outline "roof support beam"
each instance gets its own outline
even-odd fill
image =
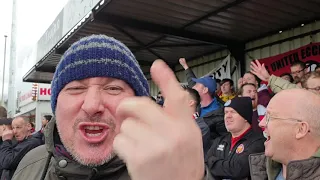
[[[128,32],[126,31],[122,28],[117,25],[113,25],[113,27],[117,29],[117,30],[121,32],[130,38],[141,46],[144,46],[145,44],[133,36]],[[157,57],[161,59],[165,59],[163,57],[151,49],[148,49],[147,47],[147,51],[148,51]]]
[[[181,29],[184,29],[197,23],[201,22],[201,21],[206,19],[217,14],[230,8],[236,6],[241,3],[245,1],[246,0],[236,0],[224,6],[214,10],[201,17],[198,18],[184,25]]]
[[[39,66],[41,67],[36,67],[35,71],[43,72],[47,72],[54,73],[56,68],[53,66]]]
[[[186,24],[179,29],[186,29],[186,28],[195,24],[210,17],[228,9],[237,5],[245,1],[246,0],[236,0],[231,3],[227,4],[227,5],[220,8],[214,10],[201,17],[198,18]],[[138,51],[147,48],[151,46],[162,39],[166,37],[166,35],[163,35],[161,36],[149,43],[144,47],[142,47],[136,51]],[[225,44],[226,45],[229,43]]]
[[[202,42],[211,44],[215,45],[224,46],[231,44],[238,43],[240,42],[234,40],[213,36],[208,34],[204,34],[185,30],[162,25],[143,21],[111,14],[107,13],[102,13],[99,15],[98,13],[95,20],[98,21],[115,25],[122,27],[127,27],[142,30],[163,34],[169,36],[174,36],[179,37],[196,40]]]
[[[242,77],[245,73],[245,44],[243,43],[244,44],[240,44],[229,46],[228,48],[231,53],[232,56],[237,60],[240,65],[240,69],[241,75]]]
[[[181,43],[183,44],[179,43],[181,44],[168,44],[152,45],[148,47],[151,48],[163,48],[178,47],[187,47],[202,46],[212,46],[212,44],[204,43]],[[141,46],[129,46],[130,49],[137,49],[141,48]]]

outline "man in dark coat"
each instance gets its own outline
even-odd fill
[[[264,143],[265,139],[261,133],[255,133],[251,127],[252,119],[252,103],[250,97],[237,97],[233,99],[226,102],[225,107],[225,120],[226,127],[230,133],[229,134],[215,139],[211,147],[206,156],[206,163],[212,175],[217,180],[229,179],[236,180],[244,180],[250,179],[249,162],[249,155],[253,153],[259,153],[264,151]]]
[[[12,122],[12,130],[7,128],[3,131],[2,138],[3,142],[0,148],[0,165],[3,169],[1,180],[10,180],[22,158],[32,149],[40,145],[41,145],[41,140],[32,137],[31,132],[31,127],[30,122],[26,119],[22,117],[16,117]],[[15,137],[16,141],[13,141],[13,137]]]

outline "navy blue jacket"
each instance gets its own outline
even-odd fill
[[[32,137],[33,136],[30,136],[24,140],[20,142],[16,143],[11,140],[7,140],[3,142],[0,148],[0,167],[2,167],[3,171],[1,176],[1,180],[10,180],[12,177],[17,167],[21,160],[29,151],[38,146],[42,144],[42,143],[41,139]]]

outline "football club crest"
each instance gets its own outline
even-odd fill
[[[238,154],[239,154],[243,152],[244,150],[244,146],[245,145],[241,144],[237,147],[236,152]]]

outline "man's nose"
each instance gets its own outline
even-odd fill
[[[102,113],[104,109],[103,101],[100,88],[89,88],[87,92],[81,108],[82,108],[82,110],[86,112],[88,115],[92,116],[98,113]]]
[[[264,116],[264,117],[259,123],[259,127],[262,128],[266,128],[266,116]]]
[[[225,118],[229,118],[232,117],[231,113],[230,112],[226,112],[225,114]]]

